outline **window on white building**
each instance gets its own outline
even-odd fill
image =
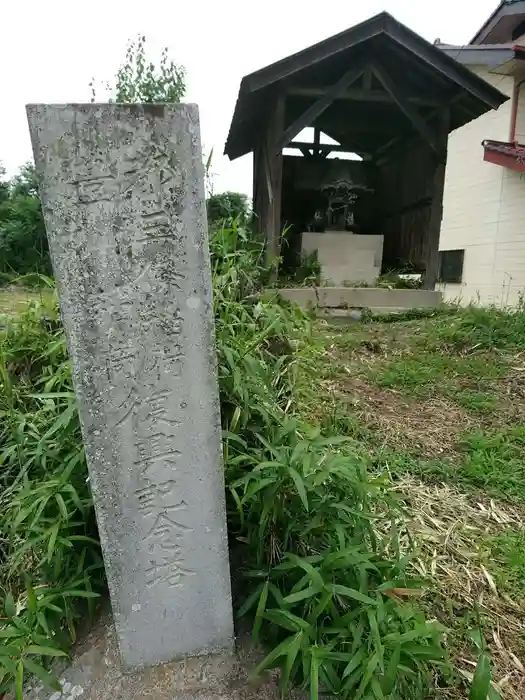
[[[464,256],[464,249],[458,250],[439,251],[439,282],[446,283],[462,283]]]

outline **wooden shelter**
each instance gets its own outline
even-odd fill
[[[330,151],[348,151],[362,156],[363,176],[374,195],[366,220],[367,232],[384,234],[384,263],[388,266],[403,258],[424,272],[425,288],[434,288],[438,273],[438,251],[448,138],[449,132],[501,105],[508,98],[462,65],[384,12],[356,26],[244,77],[242,81],[224,153],[234,159],[250,152],[254,154],[253,179],[254,212],[265,235],[270,255],[279,255],[281,229],[288,222],[283,215],[293,182],[283,181],[283,150],[307,125],[315,128],[314,143],[291,144],[302,151],[304,164],[325,159]],[[318,138],[321,131],[336,141],[338,145],[323,145]]]

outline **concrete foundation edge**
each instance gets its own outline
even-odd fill
[[[284,288],[275,291],[281,298],[297,304],[304,309],[361,309],[365,308],[397,311],[418,308],[437,308],[444,301],[441,291],[371,288],[332,287],[306,287],[302,288]]]

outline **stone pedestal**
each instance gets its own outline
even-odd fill
[[[351,283],[365,283],[371,286],[375,283],[381,272],[383,245],[383,235],[375,235],[353,234],[346,231],[327,231],[322,233],[312,232],[303,232],[302,237],[302,253],[309,254],[317,250],[317,258],[321,268],[321,277],[323,281],[335,286]]]
[[[126,666],[155,664],[182,656],[231,649],[233,634],[210,273],[198,115],[194,105],[29,105],[27,110],[51,253],[69,345],[89,469],[121,655]]]

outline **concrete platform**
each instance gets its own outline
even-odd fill
[[[251,681],[247,678],[262,656],[261,650],[255,647],[248,636],[237,640],[237,654],[191,658],[133,672],[124,671],[121,667],[112,620],[110,614],[101,619],[81,643],[77,645],[70,666],[60,665],[54,668],[62,686],[62,692],[50,691],[37,681],[25,689],[24,700],[170,700],[281,700],[276,674],[267,674],[264,678]],[[302,700],[306,698],[305,694],[293,692],[293,700]]]
[[[296,303],[302,308],[307,310],[328,309],[369,309],[378,313],[398,312],[418,308],[437,308],[442,302],[442,292],[430,290],[392,289],[367,287],[304,287],[302,288],[284,288],[278,290],[278,294],[284,299]]]

